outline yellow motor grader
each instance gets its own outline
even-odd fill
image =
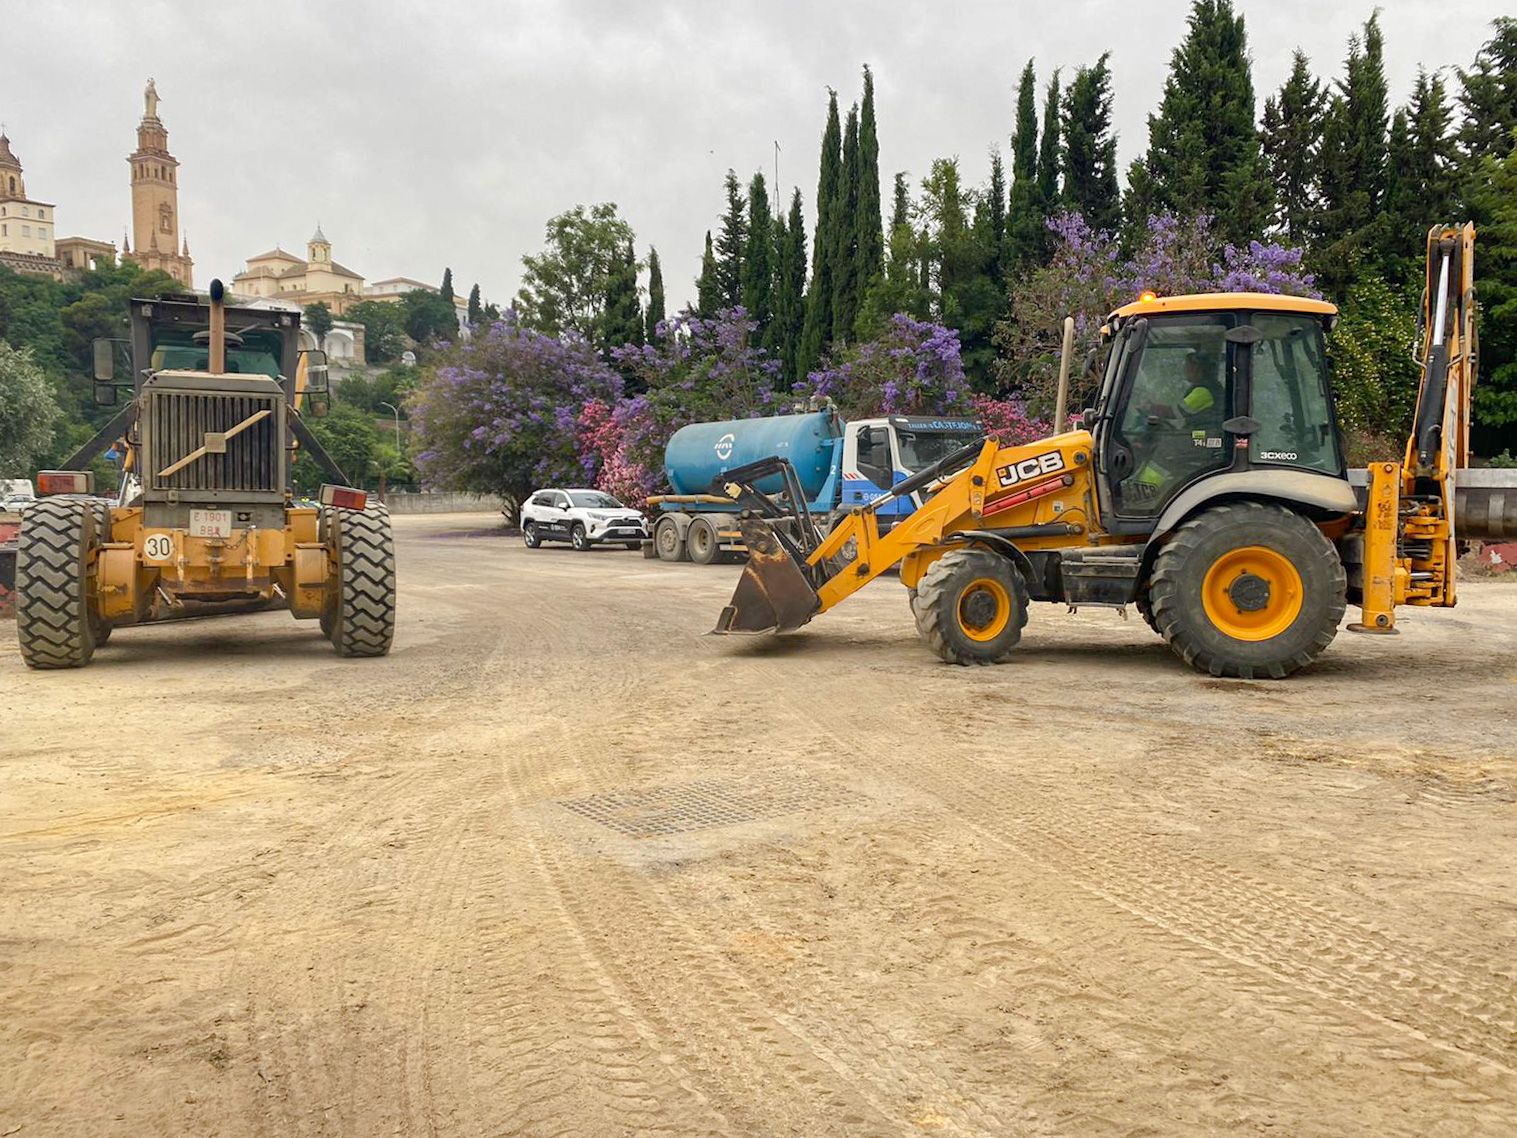
[[[299,416],[300,404],[324,395],[324,359],[298,349],[298,313],[227,307],[221,281],[212,281],[208,298],[189,295],[131,301],[131,399],[62,469],[37,476],[38,501],[26,513],[16,548],[16,624],[22,658],[35,669],[83,667],[117,627],[197,614],[240,613],[284,604],[297,619],[315,619],[340,656],[373,657],[390,651],[395,623],[395,563],[388,512],[347,481]],[[297,446],[311,455],[332,481],[322,487],[319,507],[302,508],[292,502],[291,473]],[[92,460],[112,446],[123,459],[121,488],[114,501],[93,495]],[[114,403],[117,345],[102,340],[95,345],[95,381],[98,401]]]
[[[1397,605],[1453,606],[1457,539],[1517,535],[1517,485],[1504,491],[1497,472],[1467,471],[1471,392],[1476,373],[1473,225],[1434,227],[1428,234],[1421,383],[1413,431],[1402,463],[1376,463],[1357,480],[1345,466],[1324,339],[1337,314],[1332,304],[1298,297],[1243,293],[1143,297],[1111,314],[1104,327],[1105,363],[1096,399],[1081,426],[1023,446],[975,442],[899,484],[824,533],[810,518],[786,460],[773,457],[718,476],[712,484],[745,507],[740,523],[751,558],[715,633],[789,631],[837,605],[887,570],[898,567],[920,635],[946,662],[981,665],[1006,660],[1021,636],[1031,600],[1135,608],[1188,665],[1217,676],[1281,678],[1312,662],[1333,640],[1349,601],[1362,608],[1358,631],[1391,633]],[[887,531],[879,508],[892,498],[918,494],[921,506]]]

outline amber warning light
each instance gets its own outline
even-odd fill
[[[1142,302],[1147,302],[1156,300],[1157,296],[1155,292],[1151,290],[1143,290],[1140,294],[1138,299]]]

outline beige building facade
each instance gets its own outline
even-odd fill
[[[32,199],[27,195],[23,167],[13,151],[8,137],[0,132],[0,263],[14,270],[60,276],[60,267],[56,258],[55,237],[55,208],[53,204]]]
[[[193,288],[193,263],[186,238],[181,242],[178,200],[177,161],[168,149],[168,133],[158,114],[159,99],[154,81],[150,78],[144,93],[145,113],[138,127],[138,149],[127,158],[131,169],[132,239],[135,251],[129,248],[122,251],[144,268],[163,270],[187,288]]]
[[[307,256],[303,259],[278,247],[273,250],[248,259],[245,269],[232,279],[232,291],[240,297],[288,300],[301,306],[322,303],[336,316],[343,315],[352,305],[366,299],[363,276],[333,260],[331,244],[318,225],[307,245]]]

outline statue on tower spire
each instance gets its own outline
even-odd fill
[[[154,79],[150,77],[144,92],[145,106],[145,118],[156,118],[159,99]]]

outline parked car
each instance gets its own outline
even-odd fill
[[[596,544],[621,543],[629,549],[638,549],[649,534],[642,514],[624,505],[612,496],[598,489],[542,489],[531,495],[521,510],[521,526],[524,542],[528,548],[537,548],[545,541],[569,542],[576,550],[586,551]]]

